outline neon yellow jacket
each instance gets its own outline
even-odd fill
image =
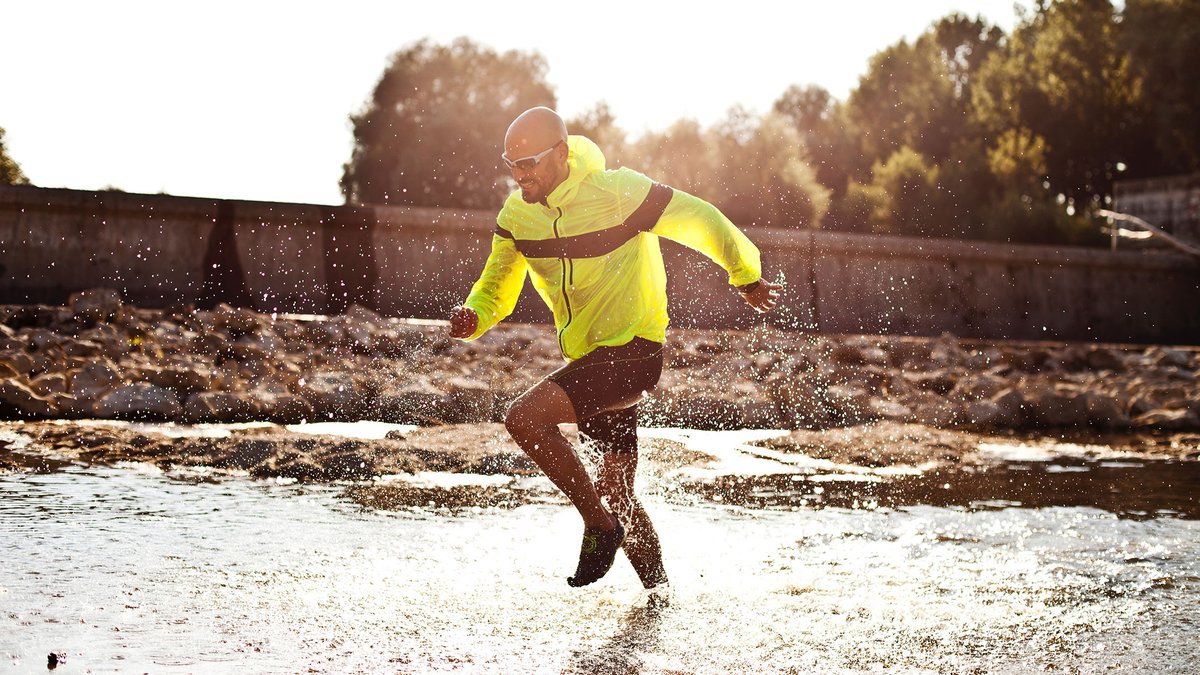
[[[759,280],[761,273],[758,249],[712,204],[676,189],[650,232],[637,234],[607,254],[594,257],[525,257],[514,240],[542,240],[571,237],[619,226],[640,206],[654,185],[649,178],[631,169],[605,170],[605,158],[597,145],[583,136],[569,136],[568,177],[549,194],[545,203],[527,204],[516,190],[509,196],[497,219],[498,226],[485,267],[464,304],[478,315],[477,329],[467,340],[476,339],[512,312],[528,271],[535,289],[553,313],[561,353],[569,360],[578,359],[599,346],[621,346],[636,337],[664,343],[668,321],[665,271],[657,236],[665,237],[701,252],[726,270],[731,284],[740,286]]]

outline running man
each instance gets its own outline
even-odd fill
[[[668,321],[665,271],[657,237],[665,237],[703,253],[727,271],[730,282],[750,305],[762,313],[774,307],[781,287],[762,279],[758,249],[726,217],[704,200],[656,183],[631,169],[606,170],[602,151],[586,137],[569,135],[562,119],[549,108],[535,107],[519,115],[507,130],[502,158],[519,187],[500,210],[484,270],[464,303],[451,312],[450,337],[475,340],[513,311],[528,271],[537,292],[553,312],[559,348],[567,363],[518,397],[509,407],[504,425],[517,443],[578,509],[585,527],[578,568],[568,582],[573,588],[593,583],[608,573],[621,546],[647,589],[667,583],[658,535],[633,489],[637,463],[637,405],[659,379],[663,365],[663,347]],[[574,423],[602,457],[595,486],[558,424]]]

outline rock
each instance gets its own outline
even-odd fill
[[[120,417],[136,417],[173,418],[182,414],[182,408],[175,394],[171,390],[140,382],[116,387],[96,400],[92,407],[92,413],[101,418]]]
[[[965,415],[962,407],[947,399],[930,392],[918,392],[907,400],[905,404],[913,411],[916,422],[938,427],[952,426],[962,420]]]
[[[1132,427],[1137,428],[1151,428],[1172,431],[1178,431],[1191,430],[1200,428],[1200,415],[1189,409],[1158,409],[1139,415],[1132,420]]]
[[[442,421],[449,423],[466,423],[491,422],[495,405],[495,396],[488,384],[463,377],[455,377],[445,382],[446,392]]]
[[[385,322],[384,318],[372,310],[356,303],[352,303],[347,308],[343,314],[345,318],[355,323],[374,324],[379,324]]]
[[[254,400],[262,418],[281,424],[291,424],[300,423],[313,417],[314,413],[313,406],[305,399],[288,392],[281,392],[269,390],[255,389],[250,395]]]
[[[1007,379],[985,373],[985,374],[963,376],[949,393],[949,397],[962,402],[975,401],[990,399],[998,394],[1006,388],[1008,384]]]
[[[235,338],[256,331],[261,323],[258,313],[248,309],[237,308],[221,303],[208,313],[208,321],[213,328],[226,330],[231,337]]]
[[[114,365],[105,360],[91,362],[70,375],[70,392],[77,398],[81,400],[90,400],[96,398],[124,382]]]
[[[215,387],[218,379],[215,373],[203,364],[185,364],[169,365],[143,373],[140,378],[154,385],[174,390],[183,399],[194,392],[207,391]]]
[[[1059,427],[1082,426],[1088,423],[1089,417],[1085,398],[1077,393],[1043,384],[1034,384],[1024,391],[1026,418],[1030,421],[1045,427]]]
[[[1089,422],[1095,426],[1111,429],[1127,428],[1130,424],[1130,419],[1121,400],[1115,396],[1093,391],[1089,391],[1083,394],[1083,398]]]
[[[259,410],[255,400],[249,396],[233,392],[211,391],[192,393],[187,399],[183,412],[187,420],[195,422],[245,422],[259,419]]]
[[[123,303],[118,291],[107,288],[94,288],[70,295],[68,305],[72,313],[76,318],[90,322],[104,322],[116,320],[122,313]]]
[[[54,331],[42,328],[27,328],[18,333],[18,339],[22,340],[36,351],[46,350],[52,347],[57,347],[67,341],[67,338]]]
[[[930,351],[930,360],[936,365],[944,367],[959,365],[965,360],[965,353],[961,346],[959,340],[952,334],[943,332],[943,335],[935,341]]]
[[[442,392],[423,380],[417,380],[407,384],[403,387],[386,391],[378,396],[376,406],[370,417],[380,421],[404,424],[427,424],[435,421],[440,422]]]
[[[903,376],[908,383],[921,389],[944,395],[949,393],[956,386],[958,379],[950,370],[939,369],[927,372],[912,373],[904,371]]]
[[[852,386],[835,384],[826,388],[823,397],[826,408],[834,424],[838,426],[850,426],[874,419],[874,415],[869,394],[863,389]]]
[[[1097,370],[1123,371],[1125,368],[1125,362],[1122,355],[1118,352],[1108,348],[1102,347],[1094,347],[1087,352],[1085,359],[1089,369]]]
[[[61,394],[67,392],[69,387],[68,376],[63,373],[59,372],[57,373],[45,373],[33,379],[30,383],[30,388],[40,396],[48,397],[54,394]]]
[[[315,417],[335,419],[354,419],[363,405],[363,393],[353,377],[346,373],[331,371],[320,371],[306,378],[301,394],[312,405]]]
[[[22,349],[21,351],[13,350],[7,350],[0,353],[0,377],[3,377],[6,372],[11,372],[13,375],[26,376],[32,372],[34,367],[34,362],[32,357]]]
[[[1184,369],[1188,369],[1192,367],[1192,355],[1188,352],[1179,349],[1164,347],[1160,347],[1153,350],[1156,352],[1155,359],[1156,365],[1161,368],[1172,367]]]
[[[37,417],[50,417],[56,415],[58,410],[52,398],[40,396],[24,384],[16,379],[1,379],[0,384],[0,411],[7,407],[15,408],[22,415]]]
[[[872,398],[870,402],[870,408],[875,417],[889,421],[904,422],[910,422],[914,420],[915,416],[912,410],[908,407],[898,402],[886,400],[878,398]]]

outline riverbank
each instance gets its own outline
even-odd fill
[[[275,422],[375,420],[423,425],[500,422],[509,401],[561,362],[551,328],[531,325],[501,325],[480,340],[465,343],[449,339],[441,322],[385,318],[357,305],[341,316],[279,316],[222,306],[210,311],[184,307],[156,311],[124,305],[114,291],[97,290],[75,295],[68,307],[0,305],[0,419],[133,419],[187,422]],[[642,425],[714,429],[755,428],[828,429],[881,421],[975,430],[1200,431],[1200,352],[1198,348],[1058,343],[980,343],[944,337],[822,336],[762,327],[751,331],[672,330],[667,345],[667,368],[653,397],[642,408]]]

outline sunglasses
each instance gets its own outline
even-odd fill
[[[560,140],[549,148],[537,154],[513,160],[509,159],[505,153],[500,156],[510,170],[517,169],[524,171],[528,171],[534,168],[548,155],[560,145],[564,142]]]

